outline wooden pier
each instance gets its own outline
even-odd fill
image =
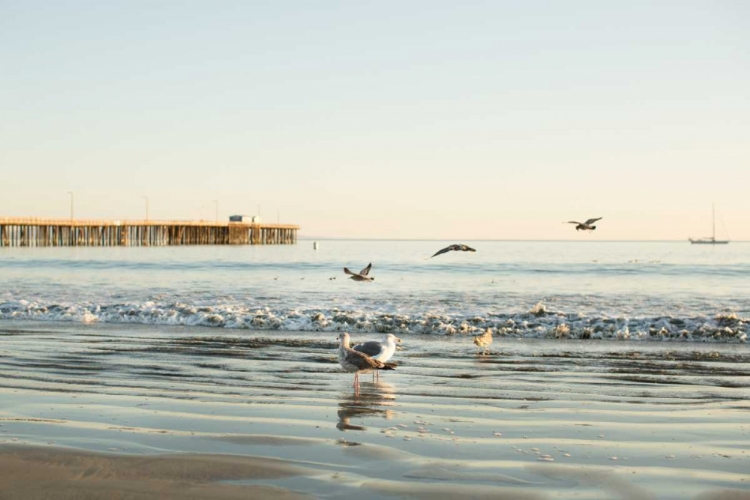
[[[183,245],[247,245],[296,244],[299,226],[287,224],[257,224],[242,222],[172,221],[128,220],[119,221],[111,220],[60,220],[29,218],[0,218],[0,247],[96,246],[160,246]]]

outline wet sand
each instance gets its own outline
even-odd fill
[[[387,498],[655,498],[750,499],[750,350],[748,346],[665,342],[538,341],[496,339],[489,356],[476,355],[470,337],[403,336],[405,348],[394,357],[401,365],[374,383],[364,374],[361,395],[353,394],[351,374],[341,373],[335,361],[335,335],[324,333],[221,331],[213,329],[13,322],[0,322],[0,498],[88,498],[183,498],[299,498],[310,497],[374,499]]]
[[[3,472],[0,482],[0,497],[24,499],[47,498],[65,499],[98,498],[171,498],[177,499],[194,498],[238,499],[251,497],[296,500],[310,497],[275,487],[262,486],[218,484],[222,481],[254,479],[274,479],[306,474],[305,469],[272,459],[200,454],[179,455],[124,456],[48,447],[6,447],[0,448],[0,468]]]

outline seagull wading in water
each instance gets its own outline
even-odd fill
[[[597,218],[591,218],[587,220],[587,221],[583,223],[575,221],[569,221],[566,223],[572,224],[576,224],[576,230],[592,231],[596,229],[596,225],[592,225],[597,221],[602,219],[602,216]]]
[[[481,335],[475,337],[473,342],[478,348],[477,354],[480,348],[482,353],[486,354],[489,350],[489,346],[491,345],[493,341],[492,332],[490,328],[486,328],[488,329]]]
[[[345,274],[350,275],[352,280],[357,281],[374,281],[374,277],[369,277],[368,275],[372,267],[372,263],[371,263],[363,269],[358,273],[351,272],[346,266],[344,269]]]
[[[431,258],[446,253],[450,251],[476,252],[475,249],[463,244],[454,244],[440,250],[430,257]]]
[[[353,346],[354,350],[365,354],[369,356],[374,360],[385,363],[391,359],[396,350],[396,344],[402,342],[401,339],[392,334],[387,334],[382,342],[374,341],[369,341]],[[373,374],[374,379],[377,375],[379,379],[379,371],[376,370]]]
[[[350,347],[350,338],[348,333],[344,332],[337,336],[340,342],[338,354],[338,360],[342,368],[347,372],[355,374],[354,379],[355,394],[359,392],[359,380],[358,376],[359,372],[365,372],[373,370],[391,370],[395,369],[395,365],[391,363],[385,363],[378,361],[363,353],[355,350]]]

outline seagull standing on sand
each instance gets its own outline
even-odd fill
[[[363,353],[355,350],[350,347],[350,335],[345,332],[340,334],[338,338],[340,342],[338,354],[338,362],[346,372],[355,373],[354,382],[355,393],[359,393],[359,380],[358,376],[359,372],[365,372],[373,370],[391,370],[395,369],[395,365],[391,363],[385,363],[378,361]]]
[[[351,272],[346,266],[344,269],[345,274],[350,275],[352,280],[357,281],[374,281],[374,277],[369,277],[368,275],[372,267],[372,262],[368,266],[363,269],[358,273]]]
[[[382,342],[374,341],[369,341],[353,346],[354,350],[365,354],[369,356],[374,360],[385,363],[391,359],[396,350],[396,344],[402,342],[401,339],[392,334],[387,334]],[[379,371],[376,370],[372,376],[379,378]]]
[[[476,250],[466,245],[462,244],[454,244],[440,250],[430,257],[432,258],[438,255],[446,253],[450,251],[465,251],[476,252]]]
[[[477,353],[480,353],[479,349],[483,349],[481,353],[486,354],[489,352],[489,347],[493,341],[492,332],[490,328],[486,328],[488,329],[481,335],[474,337],[473,343],[478,347]]]
[[[576,224],[576,231],[582,230],[586,231],[584,230],[592,231],[596,229],[596,225],[592,225],[597,221],[602,219],[602,216],[597,218],[591,218],[587,220],[587,221],[583,223],[575,221],[569,221],[566,223]]]

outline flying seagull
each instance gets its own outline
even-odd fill
[[[396,350],[396,344],[402,342],[401,339],[392,334],[387,334],[382,342],[376,341],[368,341],[354,346],[353,349],[356,351],[361,352],[369,356],[373,359],[384,363],[390,360]],[[375,370],[373,377],[378,376],[379,379],[379,372]]]
[[[440,250],[430,257],[431,258],[441,254],[446,253],[450,251],[465,251],[476,252],[476,250],[466,245],[462,244],[454,244]]]
[[[483,349],[481,352],[485,354],[489,352],[489,347],[493,341],[492,332],[490,328],[486,328],[488,329],[481,335],[474,337],[473,343],[478,347],[477,353],[479,353],[479,349]]]
[[[596,229],[596,225],[592,225],[597,221],[602,219],[602,216],[597,218],[591,218],[587,220],[587,221],[583,223],[575,221],[569,221],[566,223],[576,224],[576,231],[583,230],[587,230],[592,231]]]
[[[359,281],[374,281],[374,277],[369,277],[368,275],[372,267],[371,262],[368,266],[363,269],[358,273],[351,272],[346,266],[344,269],[344,273],[350,275],[352,280]]]
[[[346,372],[355,373],[354,382],[355,393],[359,393],[359,380],[358,376],[359,372],[365,372],[373,370],[391,370],[395,369],[395,365],[391,363],[385,363],[378,361],[363,353],[355,350],[350,347],[350,338],[348,333],[344,332],[337,336],[340,342],[338,354],[338,362]]]

